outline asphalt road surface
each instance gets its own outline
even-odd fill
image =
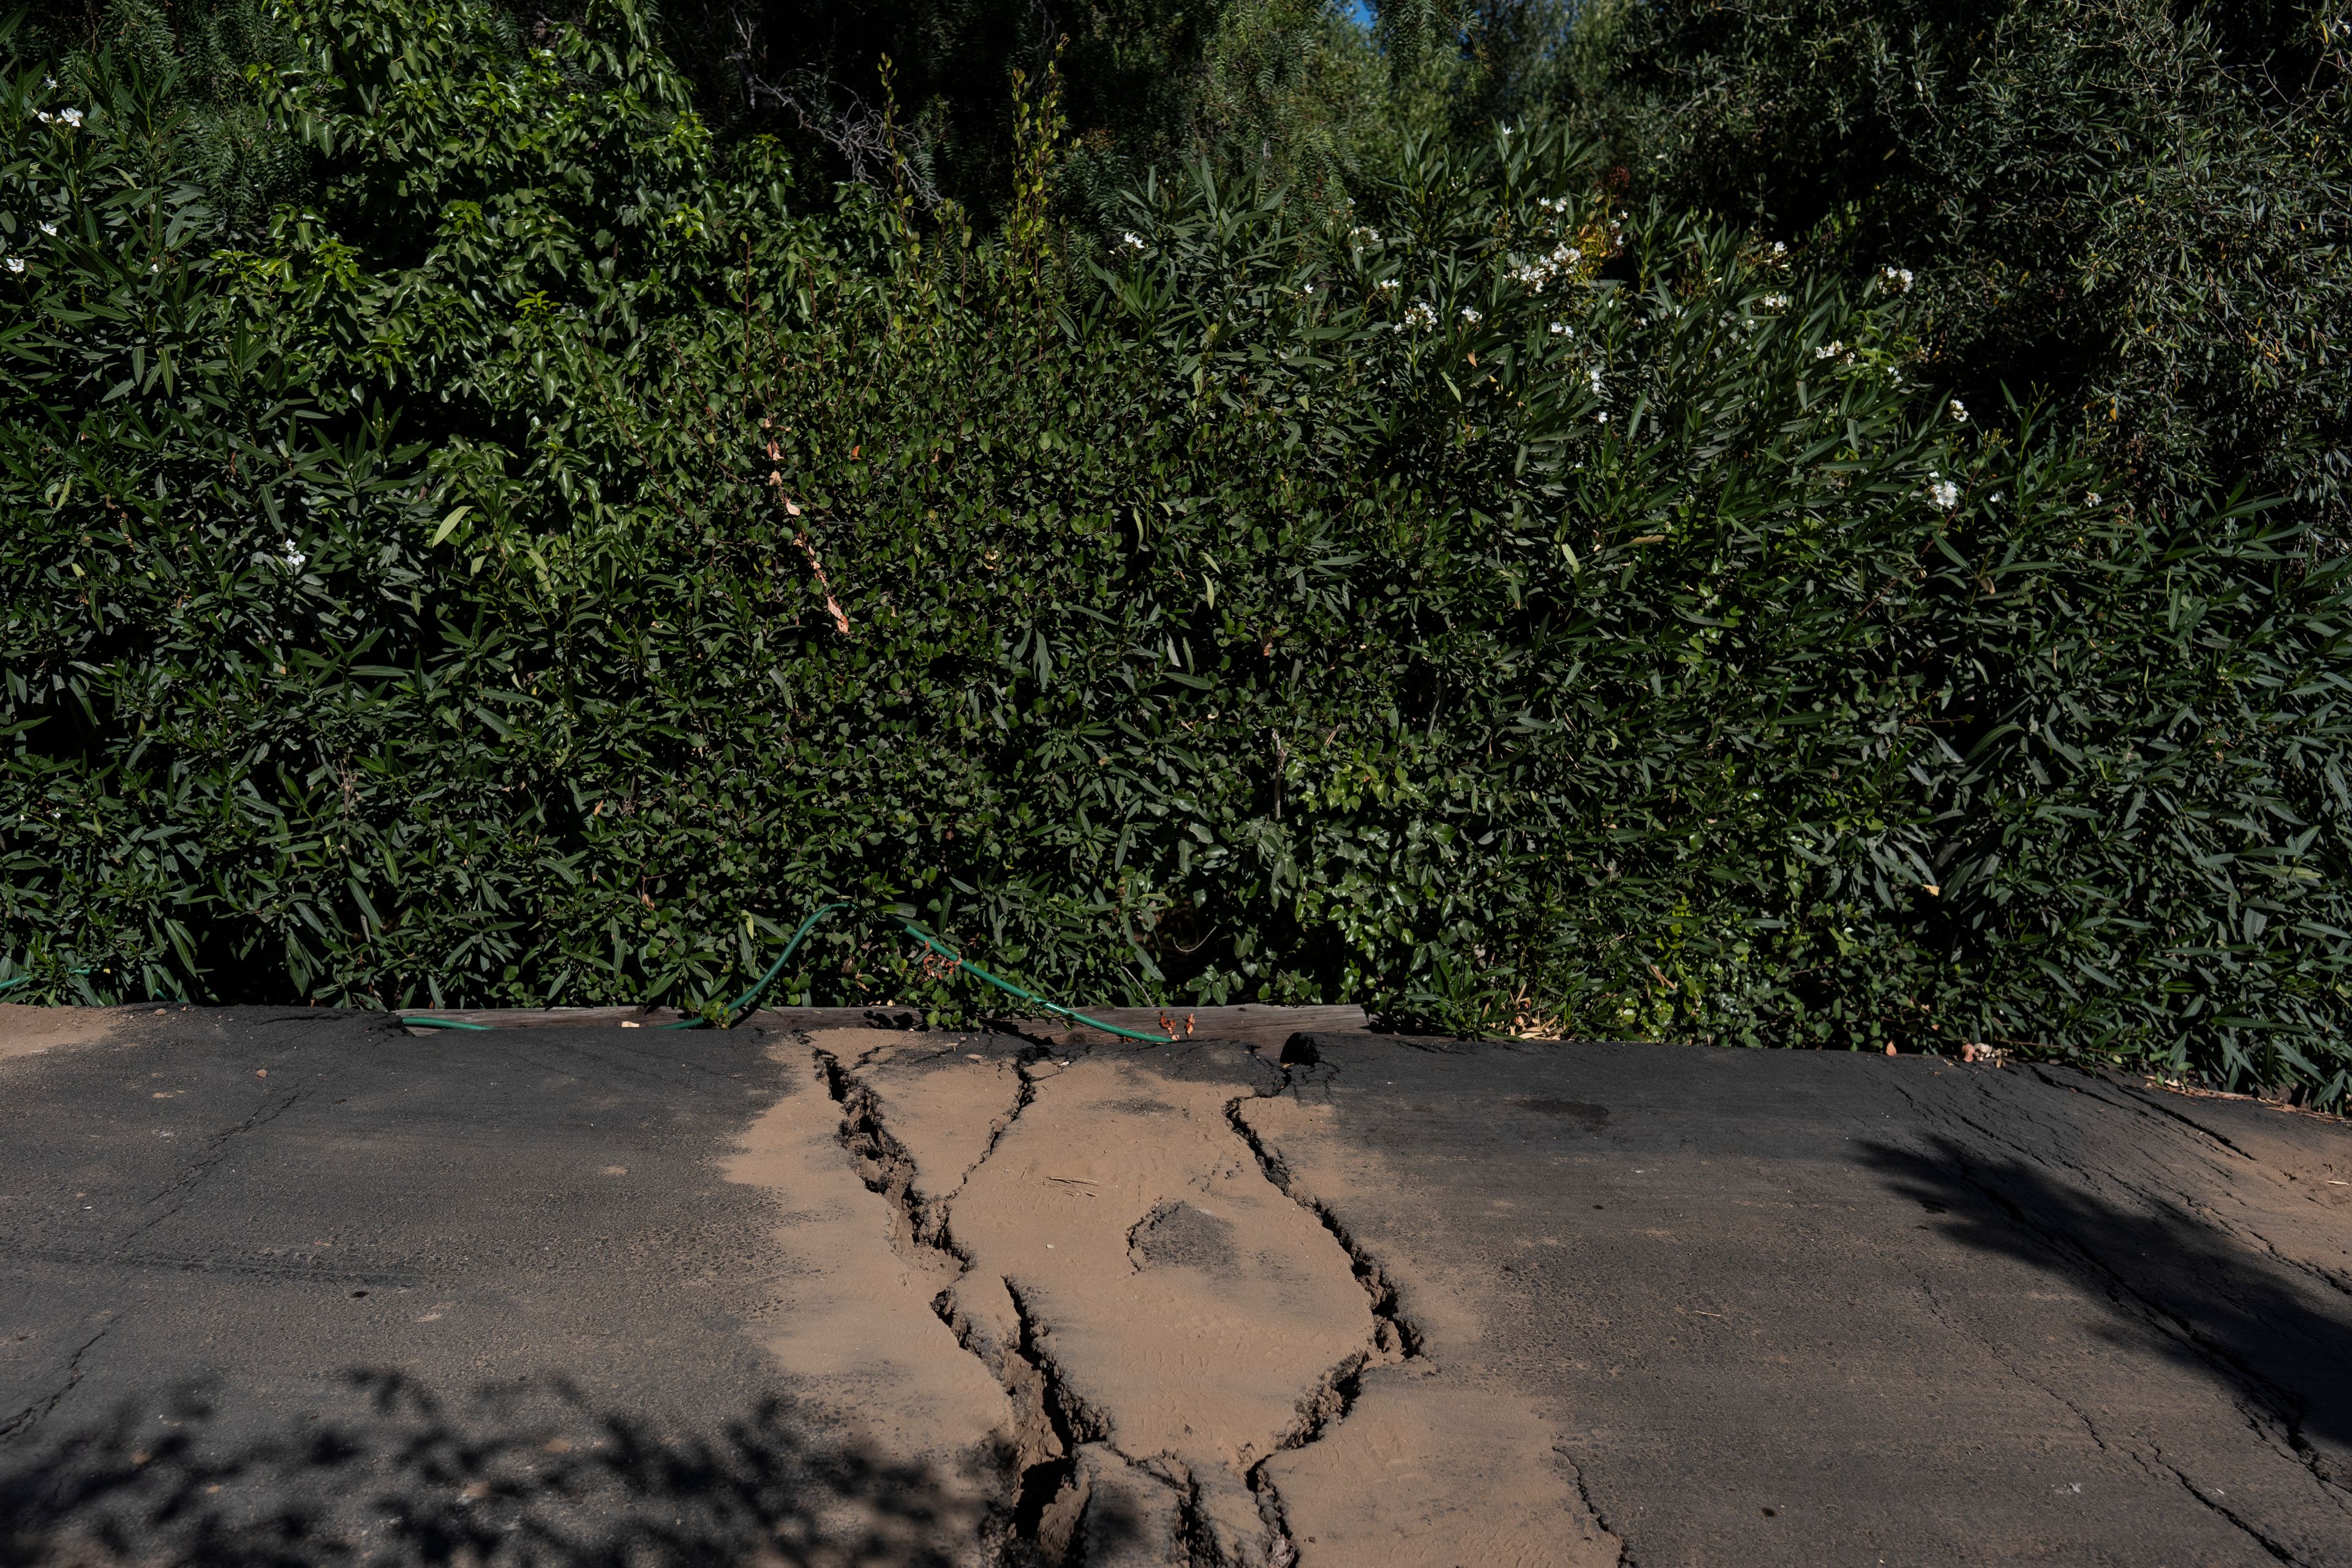
[[[362,1015],[250,1009],[60,1016],[0,1008],[0,1568],[36,1563],[1056,1564],[1462,1568],[1525,1564],[2352,1564],[2352,1129],[2319,1119],[2063,1070],[1826,1054],[1419,1041],[1355,1032],[1145,1045],[755,1024],[724,1033],[595,1026],[414,1036]]]

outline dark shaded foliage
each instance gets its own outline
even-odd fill
[[[1643,187],[1759,226],[1853,273],[1890,265],[1912,269],[1937,323],[1929,342],[1942,374],[1984,400],[2005,388],[2048,396],[2146,493],[2176,509],[2212,488],[2242,484],[2284,497],[2329,551],[2352,539],[2352,375],[2342,337],[2352,310],[2352,25],[2341,0],[2209,5],[2198,0],[1895,0],[1886,4],[1602,0],[1580,37],[1582,111],[1609,128]]]

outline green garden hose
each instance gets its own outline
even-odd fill
[[[939,938],[910,921],[900,921],[900,929],[930,952],[952,961],[950,972],[966,971],[992,986],[1065,1018],[1114,1036],[1157,1044],[1166,1044],[1166,1037],[1108,1024],[1034,994],[966,960]],[[730,1027],[751,1009],[782,971],[814,925],[835,911],[851,907],[845,900],[823,904],[803,921],[767,972],[728,1007],[724,1023]],[[399,1023],[411,1026],[474,1031],[492,1031],[497,1026],[415,1015],[395,1015]],[[656,1026],[667,1029],[710,1027],[709,1019],[697,1016]]]
[[[939,940],[911,922],[902,922],[901,929],[936,953],[953,960],[955,968],[963,970],[1009,994],[1090,1027],[1120,1037],[1160,1044],[1167,1044],[1167,1037],[1136,1031],[1103,1022],[1028,991],[969,962]]]

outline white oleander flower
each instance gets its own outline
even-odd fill
[[[1604,410],[1596,415],[1596,423],[1605,426],[1610,422],[1610,414]]]
[[[1379,279],[1375,287],[1383,291],[1395,291],[1400,286],[1399,280],[1392,279]]]
[[[44,236],[54,237],[58,231],[58,226],[55,222],[45,221],[38,226]]]
[[[1592,367],[1588,370],[1588,378],[1591,391],[1596,397],[1603,395],[1603,377],[1601,370],[1598,367]]]
[[[1549,331],[1551,335],[1559,335],[1573,336],[1572,330],[1567,323],[1556,321],[1549,323]]]
[[[1955,422],[1964,424],[1968,423],[1970,416],[1969,411],[1959,400],[1956,398],[1948,401],[1948,409]]]
[[[1465,321],[1474,324],[1477,323],[1483,320],[1482,313],[1472,308],[1465,306],[1461,311],[1461,317]]]
[[[2089,492],[2086,496],[2086,504],[2092,507],[2095,507],[2101,504],[2101,495],[2097,492]]]
[[[1955,481],[1940,478],[1930,471],[1930,482],[1925,495],[1929,503],[1939,510],[1949,510],[1956,509],[1959,497],[1959,488]]]
[[[10,257],[6,258],[6,268],[12,273],[21,273],[25,270],[26,263],[23,258],[16,257]]]
[[[54,115],[45,110],[35,111],[37,121],[46,124],[54,122]]]
[[[58,119],[70,128],[79,128],[83,121],[83,111],[74,108],[68,108],[58,112]]]
[[[1408,306],[1404,313],[1405,322],[1424,328],[1433,328],[1437,321],[1437,314],[1433,305],[1423,300],[1417,300]]]
[[[46,89],[54,89],[58,85],[56,79],[53,76],[45,76],[43,85]]]
[[[1840,341],[1834,340],[1830,342],[1816,348],[1814,353],[1817,360],[1829,360],[1836,357],[1844,352],[1845,345]]]
[[[1783,294],[1775,293],[1764,297],[1760,301],[1761,308],[1774,310],[1786,309],[1790,302],[1790,298]]]
[[[1126,246],[1139,250],[1145,248],[1145,242],[1137,235],[1130,231],[1122,233],[1122,241]]]
[[[290,571],[299,572],[307,563],[309,558],[290,537],[283,541],[285,552],[281,558]]]
[[[1909,291],[1915,279],[1910,269],[1890,267],[1882,268],[1882,279],[1906,292]]]
[[[1537,293],[1542,292],[1547,283],[1560,271],[1573,267],[1582,257],[1580,249],[1563,243],[1558,246],[1548,255],[1514,266],[1509,273],[1513,280]]]

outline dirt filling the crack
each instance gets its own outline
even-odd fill
[[[1287,1190],[1281,1158],[1239,1110],[1283,1090],[1282,1071],[1236,1044],[1051,1050],[999,1039],[828,1030],[778,1047],[795,1087],[756,1124],[728,1174],[774,1190],[786,1210],[776,1236],[797,1267],[776,1283],[758,1331],[811,1399],[894,1455],[927,1459],[961,1476],[973,1511],[973,1563],[1275,1568],[1322,1563],[1426,1568],[1613,1563],[1616,1544],[1596,1530],[1554,1455],[1555,1436],[1507,1390],[1458,1385],[1422,1353],[1376,1261],[1359,1257],[1308,1198]]]

